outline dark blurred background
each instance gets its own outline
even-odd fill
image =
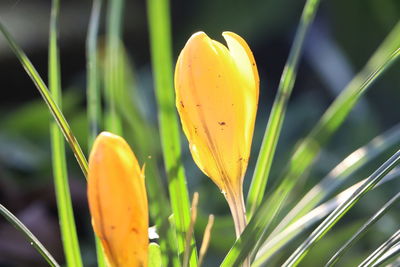
[[[400,0],[332,0],[322,2],[307,40],[274,162],[270,182],[274,182],[284,167],[297,141],[306,135],[335,97],[363,66],[400,18]],[[38,92],[8,47],[4,39],[0,36],[0,83],[1,87],[0,110],[0,202],[20,218],[60,262],[64,262],[59,230],[52,178],[48,124],[50,116]],[[222,42],[221,32],[227,30],[236,32],[247,40],[256,58],[261,79],[260,100],[252,156],[245,184],[247,190],[269,112],[305,1],[291,0],[217,1],[184,1],[172,0],[171,5],[173,28],[173,45],[175,58],[191,34],[200,30],[205,31],[212,38]],[[400,80],[399,62],[397,63],[373,86],[320,155],[306,183],[296,188],[298,196],[318,181],[347,155],[376,136],[399,122]],[[87,131],[85,113],[85,41],[91,4],[88,0],[61,1],[60,42],[64,112],[84,150],[87,151]],[[0,18],[26,52],[44,79],[47,77],[47,52],[50,0],[0,0]],[[157,123],[152,81],[145,1],[126,1],[124,24],[124,41],[135,71],[135,83],[143,99],[145,115],[155,128]],[[200,215],[197,232],[200,241],[208,213],[217,214],[216,228],[208,256],[207,266],[215,266],[220,262],[234,240],[232,224],[225,201],[211,181],[198,171],[188,152],[186,140],[182,137],[190,192],[200,191]],[[350,215],[336,227],[336,235],[328,235],[313,252],[320,256],[305,259],[302,266],[319,266],[330,255],[329,251],[339,247],[349,233],[393,194],[400,184],[396,182],[367,196]],[[86,200],[85,180],[69,150],[68,163],[70,182],[82,252],[87,266],[94,266],[95,256]],[[4,220],[0,218],[0,266],[46,266],[45,262],[21,235]],[[344,260],[343,266],[352,266],[392,233],[400,219],[399,211],[393,208]],[[382,162],[383,158],[355,177],[354,182],[364,177]],[[103,11],[102,37],[104,37],[104,15]]]

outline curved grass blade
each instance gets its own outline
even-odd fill
[[[122,29],[122,24],[123,12],[125,1],[123,0],[114,0],[108,2],[107,15],[106,38],[106,45],[105,76],[105,100],[107,109],[105,115],[105,129],[122,136],[122,122],[119,114],[117,110],[117,103],[116,98],[117,90],[122,89],[123,83],[123,79],[122,74],[117,71],[117,67],[120,63],[120,53]]]
[[[253,217],[241,236],[235,243],[225,258],[221,266],[231,266],[234,264],[239,264],[248,254],[261,245],[270,232],[269,227],[285,201],[287,196],[296,184],[298,178],[311,163],[317,153],[320,149],[320,145],[326,141],[326,138],[332,134],[344,120],[352,108],[360,97],[399,57],[400,51],[399,47],[400,43],[400,22],[374,54],[360,73],[356,76],[328,109],[323,116],[314,129],[296,151],[290,163],[288,163],[289,168],[281,183],[267,200],[260,205]],[[390,56],[382,59],[395,46],[394,52],[391,52]],[[253,241],[258,239],[258,243]]]
[[[363,185],[356,190],[352,195],[352,196],[334,210],[310,235],[295,251],[287,260],[282,266],[284,267],[293,266],[297,266],[302,259],[313,245],[323,237],[360,199],[368,192],[390,171],[397,165],[400,163],[400,150],[399,150],[373,173],[371,175]]]
[[[257,254],[256,258],[251,267],[265,266],[274,254],[285,247],[291,241],[299,235],[312,227],[317,222],[325,217],[353,194],[366,180],[365,179],[348,188],[332,199],[320,205],[305,215],[298,219],[280,232],[269,239],[266,242]],[[400,168],[395,168],[376,185],[374,189],[389,181],[400,177]]]
[[[59,108],[52,98],[52,97],[47,87],[36,70],[33,65],[25,54],[17,44],[1,22],[0,23],[0,30],[6,39],[8,44],[18,59],[25,70],[36,86],[61,130],[64,136],[68,142],[73,152],[84,175],[86,178],[88,170],[88,166],[87,161],[70,127]]]
[[[8,210],[2,205],[0,203],[0,214],[9,222],[19,231],[23,234],[24,234],[27,239],[30,243],[42,256],[47,262],[50,266],[57,267],[61,266],[55,261],[53,257],[41,243],[29,230],[23,223]]]
[[[57,123],[52,120],[50,123],[50,131],[52,155],[52,163],[58,214],[63,246],[67,265],[79,267],[83,266],[81,256],[74,217],[68,180],[64,138],[63,139],[62,133],[58,127]],[[52,4],[50,20],[49,41],[49,60],[48,64],[49,82],[51,93],[56,104],[61,108],[62,99],[59,55],[58,42],[58,23],[60,0],[52,0]]]
[[[88,133],[88,148],[90,153],[90,151],[95,139],[99,133],[101,128],[101,98],[99,73],[99,66],[97,58],[98,48],[98,34],[102,4],[102,0],[93,0],[91,13],[89,21],[89,25],[86,42],[86,51],[87,73],[87,113],[89,129]],[[96,246],[97,263],[99,267],[106,267],[105,256],[98,237],[94,234]]]
[[[337,262],[351,246],[363,236],[374,224],[376,222],[391,208],[397,203],[400,198],[400,192],[399,192],[392,198],[376,213],[350,238],[332,257],[325,266],[332,266],[336,264]]]
[[[282,74],[278,89],[264,135],[252,180],[247,198],[247,216],[249,221],[256,209],[260,204],[263,198],[276,148],[282,127],[287,105],[289,99],[295,82],[300,56],[303,46],[305,37],[314,19],[320,0],[308,0],[305,5],[291,50]]]
[[[375,263],[377,262],[379,258],[383,256],[389,249],[396,245],[400,242],[400,229],[399,229],[386,241],[380,246],[363,261],[359,266],[377,266]]]
[[[168,180],[172,211],[173,211],[177,237],[179,254],[182,258],[185,246],[185,234],[188,230],[190,222],[190,210],[189,197],[184,170],[181,160],[181,153],[179,125],[175,107],[173,80],[173,72],[169,8],[169,4],[168,0],[148,0],[147,3],[150,37],[152,64],[155,82],[155,90],[158,107],[158,112],[161,140],[163,151],[164,159]],[[193,237],[191,245],[192,251],[189,261],[189,266],[197,266],[197,251],[195,242]]]
[[[269,237],[271,237],[280,232],[288,225],[292,222],[305,214],[313,208],[325,198],[335,191],[340,185],[353,176],[355,172],[356,172],[391,148],[400,145],[400,124],[395,126],[383,134],[376,137],[366,145],[356,150],[348,156],[340,163],[328,173],[328,175],[324,178],[307,193],[289,212],[280,222],[278,226],[274,230]]]

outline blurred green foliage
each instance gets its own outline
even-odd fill
[[[259,69],[261,80],[260,102],[251,160],[245,182],[246,192],[255,162],[268,115],[304,2],[291,0],[219,1],[171,1],[173,29],[174,56],[178,54],[188,37],[195,31],[202,30],[217,40],[221,40],[221,32],[227,30],[237,32],[247,40],[255,55]],[[17,214],[24,211],[31,201],[39,200],[52,216],[56,216],[52,185],[49,127],[50,114],[22,69],[0,39],[0,82],[3,94],[0,109],[0,202]],[[339,66],[349,66],[346,77],[353,77],[400,18],[400,0],[337,0],[322,2],[314,26],[321,31],[313,40],[318,45],[326,41],[338,50],[329,50],[325,53],[339,54],[343,60]],[[400,65],[398,61],[367,94],[321,154],[309,175],[307,182],[296,187],[296,191],[290,198],[300,197],[347,155],[399,121],[398,103],[400,99]],[[123,123],[127,138],[133,147],[138,146],[136,124],[138,120],[146,125],[149,136],[140,136],[140,143],[147,139],[148,145],[157,158],[154,165],[162,168],[157,130],[156,109],[151,77],[147,29],[144,15],[146,6],[137,0],[127,3],[124,25],[124,36],[127,52],[135,77],[131,79],[131,95],[122,95],[125,105],[120,107],[124,114]],[[310,45],[303,57],[272,167],[270,184],[274,183],[284,167],[297,141],[307,134],[337,93],[333,91],[309,55],[313,49]],[[209,212],[216,214],[216,218],[209,251],[205,265],[214,266],[222,260],[234,241],[233,225],[225,201],[214,185],[195,166],[187,148],[187,142],[183,141],[184,154],[182,158],[185,164],[190,192],[198,191],[200,195],[199,216],[196,228],[197,240],[201,240]],[[87,124],[85,104],[85,87],[84,36],[79,30],[61,33],[61,60],[63,79],[63,111],[83,149],[87,151]],[[304,260],[301,266],[319,266],[331,256],[363,222],[363,218],[370,216],[392,196],[400,185],[400,181],[393,181],[370,194],[336,226],[335,230],[319,243]],[[83,178],[70,150],[67,151],[72,194],[78,218],[77,224],[85,262],[94,262],[94,253],[89,218],[86,206]],[[397,226],[400,219],[399,209],[392,209],[343,259],[340,266],[354,266],[379,244],[388,238]],[[38,15],[49,17],[49,2],[37,0],[34,7],[25,1],[0,3],[0,15],[4,23],[19,30],[16,20],[22,25],[39,20]],[[18,37],[44,78],[47,48],[35,35],[25,35],[23,30]],[[76,25],[76,19],[69,10],[75,10],[86,22],[89,15],[89,4],[76,1],[61,1],[61,29],[69,22],[75,27],[87,28],[87,25]],[[357,173],[351,180],[355,183],[379,166],[390,153],[389,152]],[[5,251],[0,248],[0,264],[9,264],[10,258],[17,260],[19,251]],[[339,80],[345,85],[348,81],[333,66],[326,75]],[[295,240],[288,248],[287,252],[276,256],[275,261],[281,263],[300,242]],[[128,117],[132,109],[138,109],[144,118]],[[0,221],[0,242],[10,242],[14,239],[4,241],[4,234],[1,229],[6,222]],[[51,243],[48,238],[61,242],[58,236],[44,237],[43,244]],[[43,263],[34,255],[28,255],[28,262]],[[35,27],[38,37],[48,27]],[[31,8],[33,17],[23,16]],[[140,152],[143,161],[147,152]],[[104,21],[100,32],[105,33]],[[129,107],[129,103],[135,103],[135,107]],[[63,258],[58,251],[58,259]]]

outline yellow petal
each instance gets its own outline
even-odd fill
[[[129,146],[123,138],[109,133],[103,132],[97,137],[90,155],[89,162],[88,191],[88,198],[94,231],[100,239],[109,264],[111,267],[134,266],[147,266],[148,232],[148,208],[144,177],[136,158]]]
[[[184,131],[188,139],[192,155],[199,168],[208,176],[224,191],[232,189],[237,192],[241,188],[250,152],[258,100],[259,85],[258,74],[253,55],[244,40],[234,33],[225,32],[224,37],[228,43],[229,49],[219,42],[212,40],[203,32],[197,32],[189,39],[178,58],[175,74],[176,104]]]

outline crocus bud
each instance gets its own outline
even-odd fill
[[[251,50],[243,39],[235,33],[226,32],[222,34],[227,43],[227,47],[220,43],[211,39],[203,32],[199,32],[192,35],[181,52],[178,59],[175,72],[176,105],[179,113],[184,132],[189,142],[190,150],[194,160],[198,166],[207,176],[211,178],[224,194],[228,201],[235,222],[237,236],[242,231],[246,224],[245,220],[242,187],[244,175],[248,164],[255,121],[259,92],[259,80],[257,68]]]
[[[148,206],[145,186],[144,175],[133,152],[123,138],[107,132],[103,132],[97,138],[94,143],[89,160],[88,186],[87,193],[94,231],[101,241],[102,246],[109,266],[113,267],[130,266],[147,266],[148,241]]]

